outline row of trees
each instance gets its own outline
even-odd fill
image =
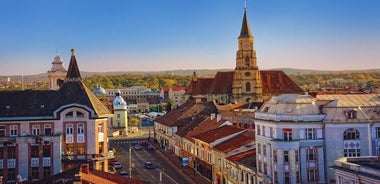
[[[145,86],[153,90],[158,90],[163,87],[187,86],[191,80],[191,76],[187,75],[182,75],[160,74],[149,74],[145,75],[141,74],[125,74],[121,75],[107,75],[101,76],[99,75],[86,77],[83,81],[89,87],[95,87],[98,83],[104,88],[109,88],[113,89],[118,88],[124,88],[134,86]]]

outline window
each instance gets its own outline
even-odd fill
[[[276,171],[274,171],[274,183],[277,184],[278,184],[278,172]],[[253,182],[251,183],[253,184]]]
[[[257,147],[257,151],[260,155],[261,153],[261,145],[262,144],[258,143]]]
[[[269,137],[272,138],[274,137],[274,131],[273,127],[268,128],[270,129],[270,133]]]
[[[85,153],[85,144],[77,144],[77,147],[78,155],[84,155]]]
[[[77,111],[77,117],[84,117],[84,114],[81,112]]]
[[[273,161],[276,162],[277,162],[277,150],[273,150]]]
[[[350,129],[346,129],[344,132],[344,140],[354,140],[359,139],[360,135],[359,131],[353,128],[348,128]]]
[[[316,160],[316,150],[314,149],[308,149],[306,150],[307,152],[307,160],[312,161]]]
[[[66,134],[71,134],[69,135],[73,134],[73,125],[71,124],[67,124],[66,127]]]
[[[8,181],[15,181],[16,179],[16,170],[12,168],[13,169],[8,169]],[[10,182],[8,183],[13,183],[11,182]]]
[[[245,59],[245,64],[248,68],[250,65],[250,60],[249,56],[246,56]]]
[[[44,127],[44,135],[51,135],[52,131],[51,125],[49,124],[45,124]]]
[[[0,125],[0,137],[2,137],[6,136],[6,126],[4,125]]]
[[[288,151],[284,151],[284,162],[287,162],[285,163],[289,162],[289,152]]]
[[[262,134],[260,135],[265,136],[266,136],[265,129],[267,128],[264,126],[262,126]]]
[[[46,178],[50,177],[50,167],[44,167],[43,170],[43,177]]]
[[[3,147],[0,147],[0,159],[4,159],[4,151]],[[0,176],[1,176],[1,175],[0,174]]]
[[[296,171],[296,183],[300,183],[300,171]]]
[[[73,111],[69,112],[64,116],[67,118],[72,118],[73,116],[73,112],[71,112]]]
[[[98,131],[99,133],[103,133],[103,126],[104,125],[100,124],[98,126]]]
[[[31,157],[34,158],[39,157],[39,146],[31,146]]]
[[[256,130],[257,134],[257,135],[261,135],[261,132],[260,125],[257,125],[257,132]]]
[[[251,85],[248,81],[246,84],[246,91],[249,92],[251,91]]]
[[[316,170],[314,169],[308,169],[307,172],[307,177],[308,181],[317,181]]]
[[[357,117],[357,111],[355,110],[350,110],[345,112],[346,114],[347,119],[356,119]]]
[[[288,128],[284,128],[283,130],[284,134],[284,140],[287,141],[291,141],[292,139],[292,129]]]
[[[266,155],[266,146],[267,145],[263,144],[263,155]]]
[[[298,150],[295,150],[295,162],[299,162],[299,157]]]
[[[10,128],[10,136],[17,136],[18,134],[18,126],[16,125],[11,125]]]
[[[40,125],[32,125],[32,135],[40,135]]]
[[[262,163],[260,159],[258,162],[258,168],[259,172],[262,172]]]
[[[84,134],[84,124],[78,124],[77,127],[77,133],[80,134]]]
[[[39,168],[37,167],[32,167],[32,172],[31,176],[32,174],[32,179],[37,180],[39,179]]]
[[[44,145],[43,148],[43,157],[50,157],[51,155],[51,148],[50,150],[51,146],[49,145]]]
[[[376,132],[377,138],[380,138],[380,127],[376,127]]]
[[[344,157],[359,157],[360,155],[360,149],[344,149]]]
[[[120,118],[120,114],[117,114],[117,118]]]
[[[10,146],[6,149],[8,149],[8,159],[15,159],[16,157],[16,150],[15,146]]]
[[[285,172],[284,176],[285,174],[284,183],[286,184],[290,184],[290,177],[289,172]]]
[[[309,140],[315,139],[316,135],[315,137],[316,130],[313,128],[307,128],[309,129],[305,129],[305,138]]]

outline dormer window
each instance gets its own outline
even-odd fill
[[[73,112],[72,111],[68,112],[65,116],[67,118],[72,118],[73,116]]]
[[[347,119],[356,119],[357,117],[357,111],[353,109],[351,110],[347,110],[345,111],[345,115]]]
[[[84,114],[81,112],[77,111],[76,113],[77,117],[84,117]]]

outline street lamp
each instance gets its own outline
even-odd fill
[[[129,177],[131,180],[132,176],[132,171],[131,158],[131,151],[132,147],[129,147]]]

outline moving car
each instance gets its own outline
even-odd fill
[[[135,145],[134,148],[136,150],[141,150],[143,148],[139,145]]]
[[[128,172],[124,171],[120,171],[119,173],[121,176],[128,177]]]
[[[114,163],[113,166],[117,169],[121,169],[122,167],[122,165],[118,162]]]
[[[154,169],[155,167],[155,165],[151,162],[145,162],[145,167],[148,169]]]

